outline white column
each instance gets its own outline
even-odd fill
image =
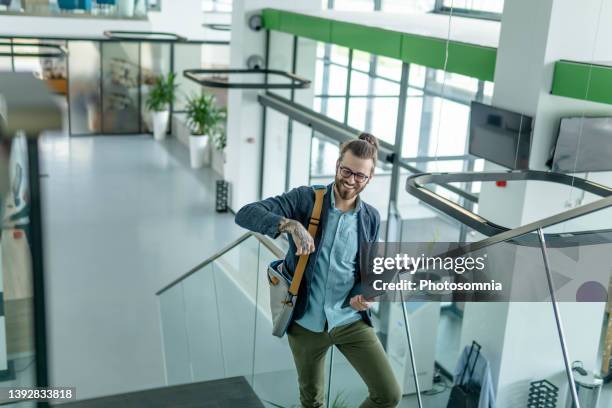
[[[230,182],[231,190],[230,207],[236,211],[244,205],[257,199],[260,173],[260,152],[262,140],[262,108],[257,100],[258,90],[250,90],[234,89],[229,91],[228,100],[228,115],[226,161],[224,171],[226,180]],[[306,0],[289,4],[282,0],[245,0],[238,2],[234,2],[232,17],[232,40],[230,62],[230,67],[245,68],[247,58],[252,55],[265,56],[265,30],[257,32],[250,29],[247,24],[249,16],[260,12],[262,8],[271,7],[287,9],[296,8],[303,9],[318,9],[322,4],[317,0]],[[278,159],[285,162],[285,156]]]

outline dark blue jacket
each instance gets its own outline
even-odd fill
[[[299,221],[307,229],[315,199],[314,189],[309,186],[302,186],[291,190],[284,194],[246,205],[237,212],[235,219],[236,223],[242,227],[275,238],[279,235],[278,226],[281,219],[286,218]],[[366,247],[378,239],[380,224],[380,216],[377,210],[362,200],[362,206],[358,214],[358,232],[359,246],[355,274],[355,284],[347,299],[361,293],[359,267],[362,263],[362,247]],[[293,316],[294,320],[299,319],[304,314],[308,300],[309,289],[320,248],[319,244],[327,223],[327,212],[331,205],[332,184],[329,184],[326,189],[320,223],[315,239],[315,252],[310,254],[298,295],[298,299]],[[285,258],[285,266],[292,275],[296,267],[298,258],[295,254],[297,249],[289,234],[289,248]],[[362,317],[366,323],[371,325],[369,309],[367,312],[361,312]]]

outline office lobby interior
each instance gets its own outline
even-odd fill
[[[612,408],[612,247],[612,0],[174,0],[0,0],[0,193],[3,224],[0,245],[0,406],[73,408],[124,407],[300,407],[298,375],[287,337],[274,337],[268,264],[286,256],[291,236],[250,232],[235,223],[235,214],[246,205],[302,186],[329,185],[338,177],[337,162],[342,144],[366,131],[380,140],[375,170],[360,198],[380,213],[379,247],[390,252],[403,245],[453,243],[488,252],[492,276],[504,283],[504,298],[462,297],[450,292],[371,302],[372,325],[403,392],[398,407],[423,408]],[[359,408],[369,389],[337,347],[325,355],[325,408]],[[72,398],[14,399],[8,389],[71,389]]]

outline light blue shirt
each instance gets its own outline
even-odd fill
[[[307,307],[303,316],[295,321],[306,329],[316,332],[324,332],[326,320],[329,332],[335,327],[355,322],[361,319],[360,314],[350,306],[342,307],[348,295],[355,283],[355,274],[358,246],[358,212],[362,206],[358,196],[355,209],[343,212],[335,207],[335,195],[332,187],[331,198],[331,207],[328,211],[324,234],[321,240],[319,253],[311,283]]]

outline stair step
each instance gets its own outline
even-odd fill
[[[234,377],[223,379],[163,387],[91,399],[65,403],[53,406],[61,408],[151,408],[237,408],[263,408],[263,405],[244,377]]]

